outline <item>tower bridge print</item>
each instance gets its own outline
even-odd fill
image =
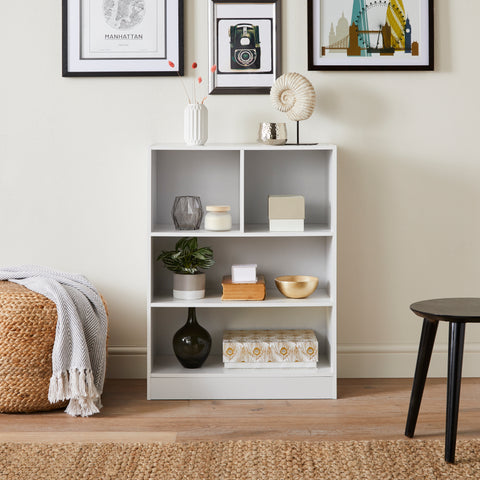
[[[353,0],[351,15],[349,20],[344,11],[337,22],[336,29],[332,21],[328,37],[328,44],[321,46],[322,56],[334,53],[343,53],[350,57],[369,57],[373,55],[390,56],[400,53],[415,56],[419,56],[419,41],[412,41],[412,23],[405,9],[403,0]]]

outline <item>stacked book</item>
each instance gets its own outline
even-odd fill
[[[309,368],[316,367],[318,360],[318,342],[313,330],[233,330],[225,332],[223,338],[223,360],[225,368]]]
[[[222,282],[223,293],[222,300],[264,300],[266,295],[265,280],[263,275],[259,275],[254,283],[234,283],[232,280],[232,276],[224,276]]]
[[[269,226],[270,231],[280,232],[281,231],[304,231],[305,211],[305,200],[303,196],[299,195],[269,195],[268,200]]]
[[[264,276],[262,275],[257,276],[256,270],[257,266],[256,264],[247,265],[243,264],[241,265],[233,265],[231,269],[231,276],[224,276],[222,282],[223,293],[222,300],[264,300],[266,293]]]

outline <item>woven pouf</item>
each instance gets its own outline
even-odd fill
[[[49,383],[52,372],[52,350],[55,338],[57,315],[56,304],[44,296],[34,292],[21,285],[7,281],[0,281],[0,412],[29,412],[50,410],[66,406],[68,402],[60,402],[52,405],[48,400]]]

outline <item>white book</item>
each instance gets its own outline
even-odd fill
[[[304,232],[304,219],[269,219],[269,225],[270,231],[275,232],[289,231],[296,232]]]
[[[257,276],[256,272],[257,264],[251,264],[247,265],[243,264],[241,265],[232,265],[231,269],[232,283],[257,283]]]

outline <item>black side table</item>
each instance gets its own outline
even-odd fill
[[[465,324],[471,322],[480,322],[480,298],[447,298],[422,301],[412,304],[410,307],[413,312],[424,319],[419,348],[415,373],[412,389],[405,433],[406,437],[413,437],[420,407],[425,383],[439,321],[449,322],[448,370],[447,395],[446,429],[445,438],[445,460],[450,463],[454,463],[458,420],[458,414],[465,333]]]

